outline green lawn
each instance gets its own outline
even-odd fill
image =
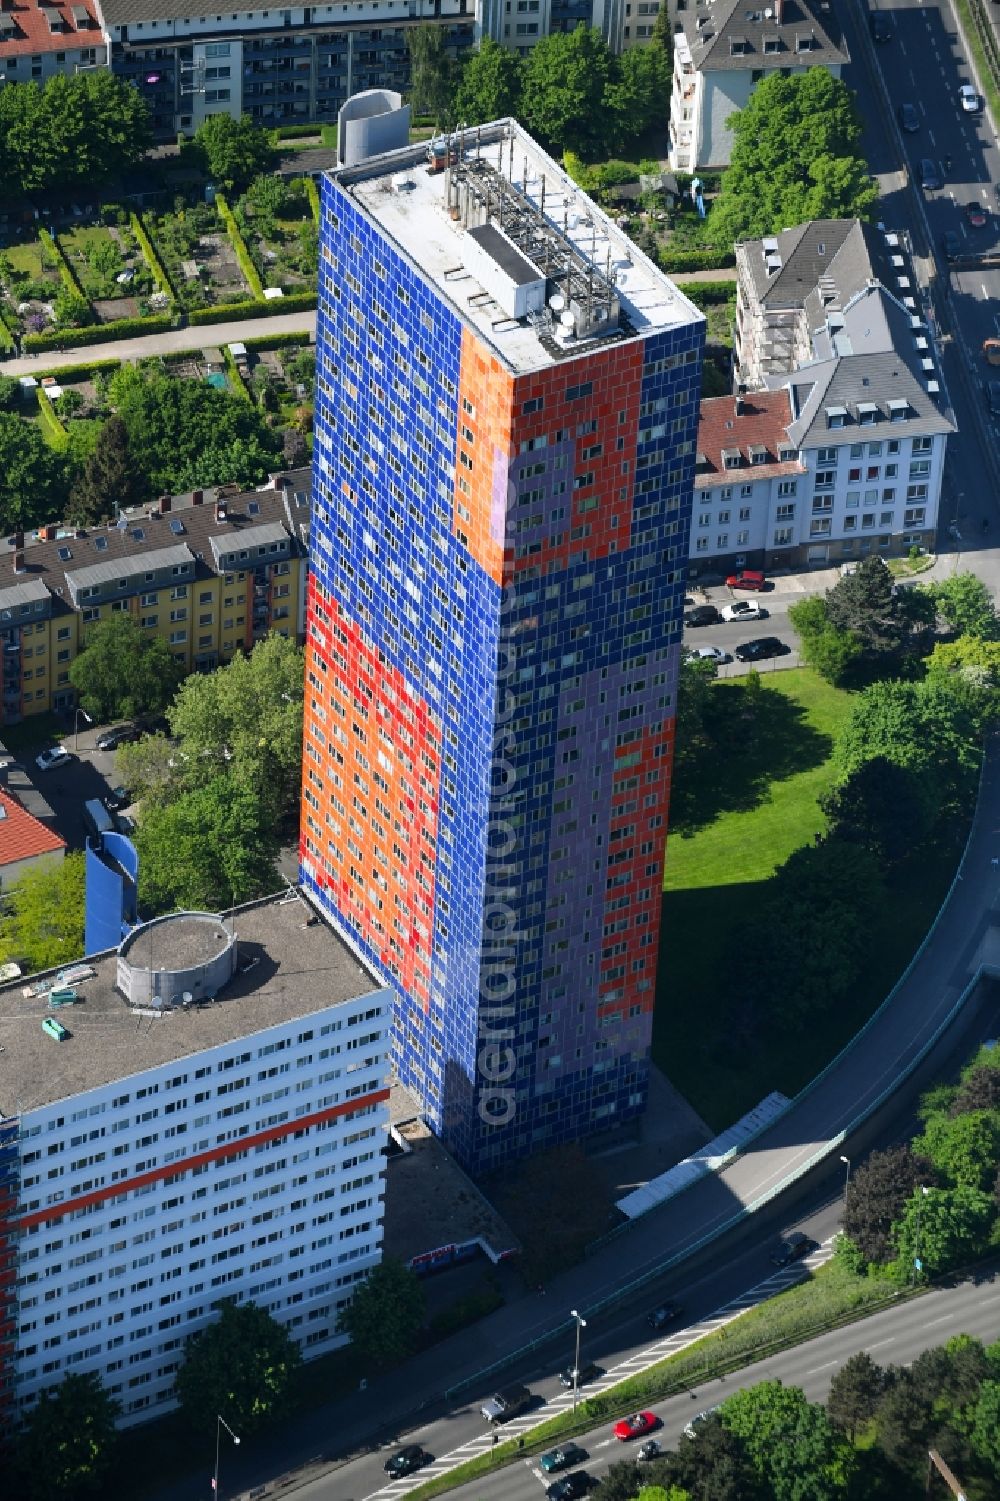
[[[731,1047],[725,1025],[726,1001],[739,981],[740,967],[754,964],[752,947],[737,945],[735,934],[746,930],[767,894],[767,881],[778,865],[826,826],[816,798],[832,781],[830,762],[833,738],[850,709],[851,694],[827,686],[808,669],[777,673],[766,679],[765,698],[754,719],[746,719],[745,679],[717,683],[712,691],[733,697],[731,750],[711,756],[697,787],[679,788],[677,833],[671,809],[653,1043],[653,1058],[713,1129],[724,1129],[776,1088],[792,1096],[835,1055],[877,1007],[907,964],[939,906],[953,875],[956,853],[933,857],[923,853],[893,874],[882,910],[872,915],[869,961],[848,1005],[817,1009],[813,1024],[804,1032],[774,1030],[758,1052]],[[775,975],[773,992],[780,1007],[781,975]]]

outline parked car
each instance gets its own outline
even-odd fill
[[[693,1439],[696,1435],[697,1428],[706,1421],[718,1411],[718,1406],[713,1406],[696,1414],[685,1426],[684,1433],[689,1439]]]
[[[672,1324],[680,1315],[682,1311],[681,1305],[667,1301],[656,1308],[648,1315],[647,1322],[652,1329],[658,1331]]]
[[[639,1411],[621,1420],[614,1425],[613,1431],[614,1437],[620,1441],[627,1441],[635,1438],[644,1437],[660,1426],[660,1419],[653,1413],[649,1411]]]
[[[112,788],[110,792],[103,799],[104,805],[110,813],[115,813],[129,806],[133,800],[132,793],[123,783]]]
[[[561,1446],[542,1455],[539,1462],[541,1470],[546,1474],[553,1473],[570,1468],[585,1461],[589,1457],[587,1451],[577,1444],[572,1442],[567,1442]]]
[[[732,661],[731,654],[717,647],[711,646],[690,649],[690,655],[697,660],[707,660],[722,665]]]
[[[986,226],[988,219],[988,214],[981,204],[973,200],[967,203],[964,208],[965,218],[970,227],[977,228],[982,228]]]
[[[989,413],[993,416],[1000,416],[1000,381],[994,380],[986,382],[985,391],[986,400]]]
[[[738,600],[724,607],[722,611],[723,620],[729,622],[747,619],[762,619],[767,618],[768,612],[757,600]]]
[[[531,1400],[531,1392],[522,1385],[514,1385],[497,1393],[482,1405],[481,1410],[482,1415],[488,1422],[503,1423],[516,1416],[528,1406]]]
[[[135,723],[129,723],[116,726],[104,732],[96,739],[96,746],[99,751],[113,751],[123,744],[132,743],[140,739],[143,733]]]
[[[790,653],[790,648],[775,637],[769,636],[753,639],[736,647],[734,654],[737,660],[741,662],[750,662],[768,659]]]
[[[73,758],[70,752],[60,746],[53,746],[41,752],[35,759],[35,764],[39,771],[47,772],[70,762]]]
[[[961,107],[964,112],[972,114],[981,111],[981,99],[979,93],[971,83],[963,83],[959,90],[959,98]]]
[[[719,610],[714,605],[700,605],[684,614],[683,618],[685,627],[701,627],[721,622],[722,617]]]
[[[408,1445],[397,1452],[385,1461],[384,1471],[393,1478],[399,1478],[410,1475],[427,1465],[433,1463],[433,1456],[418,1445]]]
[[[910,102],[904,102],[899,105],[897,115],[901,129],[907,133],[916,133],[920,128],[920,117],[916,106]]]
[[[947,230],[942,235],[941,242],[946,260],[950,262],[958,258],[963,253],[963,243],[959,234],[953,230]]]
[[[577,1471],[553,1483],[546,1488],[546,1495],[549,1501],[575,1501],[575,1498],[582,1497],[590,1490],[592,1483],[591,1477],[584,1471]]]
[[[575,1386],[580,1387],[597,1378],[601,1373],[600,1368],[593,1363],[587,1363],[579,1368],[579,1372],[574,1372],[573,1368],[564,1370],[559,1375],[559,1382],[565,1389],[572,1390]]]
[[[765,574],[761,571],[742,569],[726,578],[726,586],[732,589],[736,588],[757,591],[764,590],[767,586]]]
[[[921,187],[925,190],[930,191],[941,189],[942,181],[937,163],[931,158],[921,158],[918,165],[918,174]]]
[[[779,1267],[784,1267],[791,1264],[818,1249],[817,1243],[803,1232],[799,1231],[794,1231],[784,1238],[775,1249],[770,1258],[773,1264]]]

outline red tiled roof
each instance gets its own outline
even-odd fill
[[[60,0],[44,5],[37,0],[3,0],[0,4],[0,17],[5,25],[0,30],[0,63],[11,57],[57,51],[65,51],[104,44],[93,0]],[[56,29],[50,27],[47,17],[51,17]]]
[[[0,790],[0,866],[10,865],[20,861],[65,848],[65,840],[25,810],[18,800],[6,791]]]
[[[701,402],[697,444],[699,458],[695,481],[696,489],[718,484],[721,479],[744,480],[752,476],[802,473],[802,467],[797,458],[779,459],[779,446],[796,447],[789,442],[786,429],[793,418],[787,389],[774,391],[755,391],[739,397],[730,396],[711,398]],[[722,458],[723,450],[740,450],[741,462],[737,468],[727,468]],[[753,464],[750,453],[752,447],[765,449],[765,456]]]

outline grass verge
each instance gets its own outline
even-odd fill
[[[510,1440],[407,1493],[409,1501],[427,1501],[489,1473],[506,1463],[547,1448],[599,1424],[733,1372],[914,1295],[885,1279],[859,1277],[831,1261],[802,1283],[748,1311],[730,1325],[615,1386],[605,1394],[585,1400],[574,1414],[571,1410],[543,1423],[524,1439],[523,1447]]]

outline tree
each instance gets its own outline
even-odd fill
[[[143,494],[143,486],[129,447],[127,429],[120,416],[113,414],[101,426],[93,452],[87,461],[82,474],[72,488],[65,518],[83,526],[107,519],[119,511],[140,504]]]
[[[98,722],[162,712],[170,701],[186,670],[180,660],[171,653],[165,640],[141,629],[128,614],[116,613],[88,628],[84,648],[69,666],[70,681],[78,693],[82,707]]]
[[[427,116],[443,127],[449,127],[453,118],[452,104],[456,83],[456,71],[454,62],[447,52],[447,41],[443,28],[426,21],[407,32],[407,43],[410,59],[411,79],[410,102],[414,116]]]
[[[470,54],[464,65],[455,97],[454,114],[458,122],[475,125],[519,114],[523,84],[523,63],[520,55],[502,46],[485,35],[478,50]]]
[[[1000,1479],[1000,1380],[985,1380],[982,1385],[971,1413],[970,1440],[975,1453],[990,1469],[995,1478]]]
[[[955,674],[992,687],[1000,686],[1000,641],[980,639],[974,636],[961,636],[957,640],[936,643],[929,657],[924,660],[928,676],[945,677]]]
[[[234,482],[243,485],[259,483],[274,466],[281,451],[280,440],[268,426],[265,416],[253,404],[200,382],[173,380],[161,371],[124,366],[114,373],[109,385],[109,399],[125,426],[137,476],[145,494],[173,493],[214,484]],[[213,115],[207,123],[230,117]]]
[[[890,654],[899,651],[904,635],[891,573],[880,557],[873,555],[863,560],[855,572],[842,578],[826,595],[826,611],[829,622],[836,629],[851,633],[868,653],[878,655]]]
[[[845,1197],[844,1232],[859,1248],[866,1259],[876,1264],[885,1264],[893,1256],[892,1226],[919,1185],[933,1183],[933,1176],[927,1164],[919,1162],[908,1144],[874,1152],[852,1172]]]
[[[67,464],[45,442],[38,427],[13,414],[0,411],[0,530],[5,534],[15,529],[26,529],[61,516],[67,490]],[[0,92],[2,99],[9,85]]]
[[[274,139],[270,133],[256,125],[250,115],[242,115],[237,121],[225,112],[208,116],[197,129],[194,139],[210,176],[230,189],[243,187],[270,168],[274,153]]]
[[[989,1110],[975,1110],[952,1115],[936,1113],[927,1121],[924,1132],[913,1140],[913,1150],[928,1159],[949,1186],[965,1185],[986,1192],[991,1187],[1000,1159],[1000,1112]]]
[[[987,1063],[975,1063],[963,1073],[961,1084],[950,1106],[950,1114],[959,1115],[967,1111],[983,1111],[1000,1112],[1000,1067]]]
[[[744,938],[756,954],[753,973],[740,988],[784,1031],[806,1026],[820,1011],[849,993],[866,960],[856,936],[881,899],[883,888],[877,862],[869,852],[857,845],[829,839],[795,851],[773,876],[768,893]],[[774,978],[782,976],[780,1008],[773,1005]]]
[[[856,1469],[856,1458],[853,1447],[834,1427],[823,1407],[808,1402],[800,1388],[786,1387],[778,1380],[770,1380],[734,1394],[721,1405],[720,1416],[724,1427],[743,1439],[750,1462],[773,1501],[833,1501],[846,1496]]]
[[[638,1464],[632,1459],[613,1462],[591,1493],[591,1501],[635,1501],[645,1478]]]
[[[676,1453],[670,1453],[656,1467],[658,1473],[686,1489],[695,1501],[752,1501],[763,1496],[757,1474],[750,1462],[743,1439],[722,1425],[717,1414],[697,1426],[693,1439],[683,1435]]]
[[[66,1373],[59,1385],[43,1390],[35,1407],[29,1413],[15,1444],[15,1464],[20,1480],[18,1495],[45,1501],[61,1497],[68,1501],[87,1493],[105,1493],[105,1483],[114,1455],[117,1438],[114,1421],[120,1406],[103,1387],[95,1372],[86,1374]]]
[[[225,765],[231,786],[244,789],[258,802],[269,828],[296,815],[301,784],[304,659],[302,649],[289,639],[273,633],[257,644],[249,656],[241,654],[212,674],[193,674],[182,686],[168,715],[182,761],[181,782],[189,787],[216,775],[218,767]]]
[[[83,853],[66,854],[63,860],[31,867],[3,893],[8,914],[0,918],[0,963],[14,958],[32,971],[47,969],[79,958],[84,946],[85,863]]]
[[[672,74],[674,49],[673,40],[673,33],[669,7],[665,0],[661,0],[656,16],[650,38],[650,45],[663,51]]]
[[[947,1271],[980,1254],[985,1245],[993,1215],[993,1207],[989,1195],[975,1188],[962,1184],[952,1189],[922,1188],[916,1190],[893,1226],[892,1235],[898,1257],[900,1275],[909,1277],[917,1259],[922,1263],[922,1277]]]
[[[308,456],[308,449],[304,436],[297,430],[290,428],[285,430],[282,441],[282,457],[285,465],[292,468],[299,467],[306,463]]]
[[[836,627],[830,622],[825,598],[821,596],[809,596],[792,604],[788,612],[790,620],[800,638],[802,658],[827,681],[837,687],[849,679],[852,668],[861,654],[861,645],[850,632]]]
[[[833,1376],[826,1410],[832,1422],[845,1431],[852,1442],[858,1428],[870,1423],[885,1387],[885,1371],[874,1362],[866,1351],[861,1351],[849,1357]]]
[[[587,159],[599,155],[603,147],[608,121],[605,111],[605,93],[613,75],[612,55],[598,29],[581,26],[570,32],[555,32],[539,41],[532,50],[525,64],[522,108],[527,127],[547,145],[558,151],[569,149]]]
[[[897,765],[882,755],[860,764],[842,783],[820,795],[820,805],[829,822],[831,836],[835,838],[860,845],[867,849],[884,865],[892,865],[907,857],[921,844],[932,828],[936,811],[930,800],[928,789],[911,768]]]
[[[0,376],[0,412],[9,412],[17,409],[22,397],[22,389],[19,382],[16,378],[7,376]]]
[[[660,46],[647,45],[629,49],[614,60],[611,78],[606,91],[605,105],[614,144],[622,149],[652,128],[665,122],[668,116],[672,76],[670,61]]]
[[[101,68],[71,76],[55,75],[42,87],[35,83],[7,83],[0,100],[0,187],[12,198],[85,184],[92,187],[107,181],[141,160],[152,142],[148,107],[136,88]]]
[[[921,1459],[925,1458],[927,1444],[934,1427],[933,1405],[906,1369],[893,1368],[888,1374],[887,1388],[876,1411],[876,1441],[879,1447],[893,1463],[906,1468],[918,1454]]]
[[[836,218],[868,217],[877,199],[877,187],[872,181],[860,150],[861,125],[852,95],[843,82],[817,66],[789,77],[774,71],[756,85],[746,106],[727,120],[734,135],[729,167],[723,176],[723,190],[709,216],[717,245],[778,232],[785,226],[806,221],[822,209],[823,215]]]
[[[267,809],[246,786],[237,785],[215,765],[218,773],[205,783],[180,792],[173,800],[145,805],[135,839],[140,858],[140,892],[143,905],[158,911],[184,909],[216,911],[268,893],[279,885],[273,868],[278,846],[273,825],[269,822]]]
[[[276,1321],[267,1311],[250,1302],[238,1304],[230,1299],[223,1300],[218,1319],[189,1338],[185,1344],[183,1365],[178,1369],[175,1391],[191,1430],[205,1435],[216,1432],[216,1414],[221,1414],[242,1437],[255,1433],[283,1416],[291,1409],[293,1380],[301,1363],[300,1350],[284,1326]]]
[[[426,1314],[426,1300],[423,1287],[415,1273],[398,1261],[384,1259],[356,1288],[350,1301],[340,1315],[337,1328],[348,1335],[360,1355],[378,1364],[397,1362],[412,1353]]]
[[[935,607],[957,634],[992,643],[1000,640],[1000,625],[992,597],[985,584],[973,573],[964,571],[925,586],[921,591],[929,596]]]

